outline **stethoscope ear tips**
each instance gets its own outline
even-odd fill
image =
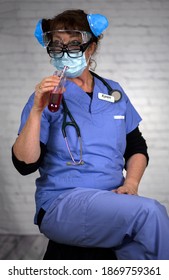
[[[120,100],[122,96],[122,93],[121,92],[117,90],[113,90],[111,94],[110,95],[114,97],[114,102],[116,102]]]

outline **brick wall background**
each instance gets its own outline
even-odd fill
[[[110,25],[102,40],[98,55],[96,56],[97,64],[97,73],[106,77],[114,79],[120,83],[143,118],[141,129],[149,147],[150,162],[140,185],[140,195],[156,198],[167,207],[169,213],[169,120],[169,16],[169,0],[91,0],[66,0],[37,0],[31,1],[0,0],[0,120],[0,233],[6,233],[27,234],[38,233],[38,229],[33,224],[33,220],[35,207],[34,202],[34,194],[35,188],[34,181],[39,173],[23,177],[15,170],[11,162],[11,147],[16,137],[20,119],[21,110],[35,86],[43,77],[52,73],[54,69],[51,65],[44,49],[38,44],[33,35],[36,23],[40,18],[53,16],[70,7],[83,9],[87,12],[102,13],[108,17]]]

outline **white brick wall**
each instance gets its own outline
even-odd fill
[[[0,165],[0,233],[10,233],[25,234],[38,233],[38,229],[33,224],[34,208],[34,193],[35,189],[34,180],[38,174],[22,177],[14,168],[11,162],[11,147],[15,139],[19,124],[21,111],[28,97],[34,90],[35,85],[45,76],[53,73],[53,67],[49,64],[49,60],[44,49],[37,43],[33,36],[34,28],[38,20],[43,17],[50,17],[66,9],[73,8],[81,8],[88,12],[103,13],[109,18],[110,26],[101,43],[99,53],[96,57],[97,63],[97,73],[117,81],[121,84],[144,120],[141,127],[149,148],[150,162],[140,186],[140,194],[145,196],[154,197],[166,206],[169,212],[169,188],[168,184],[169,178],[169,111],[169,95],[168,91],[169,81],[169,0],[107,0],[103,1],[85,0],[68,1],[62,0],[38,0],[30,1],[0,0],[0,84],[1,88],[0,99]]]

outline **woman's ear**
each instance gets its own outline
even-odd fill
[[[94,42],[92,42],[89,47],[88,50],[89,55],[92,56],[94,54],[97,47],[97,44]]]

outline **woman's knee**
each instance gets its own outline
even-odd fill
[[[167,212],[164,206],[157,201],[157,200],[149,198],[146,198],[144,201],[143,205],[143,209],[147,210],[149,212],[147,213],[157,214],[157,215],[162,213],[167,215]]]

